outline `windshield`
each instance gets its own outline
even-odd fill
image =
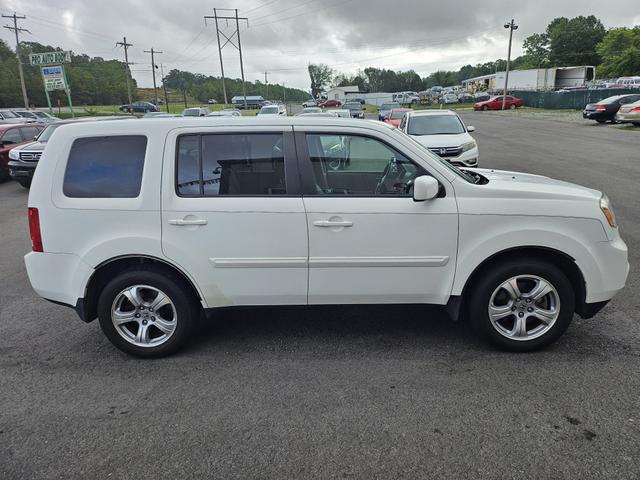
[[[278,107],[263,107],[260,112],[262,114],[277,114],[278,112]]]
[[[415,146],[420,149],[424,152],[431,158],[436,160],[444,166],[449,170],[466,181],[470,183],[477,183],[476,178],[472,175],[458,168],[450,163],[446,160],[433,153],[426,147],[410,136],[398,129],[393,129],[394,134],[401,135],[405,139],[409,139],[413,144]]]
[[[57,129],[58,125],[51,125],[49,126],[48,126],[36,137],[38,142],[47,142],[50,138],[53,132]]]
[[[302,113],[315,113],[322,112],[322,109],[321,109],[317,107],[309,107],[311,108],[306,108],[302,110]]]
[[[423,116],[414,116],[409,123],[408,134],[421,136],[423,135],[460,134],[465,132],[465,128],[459,118],[455,115],[425,115]]]
[[[344,109],[355,110],[361,110],[362,108],[361,104],[359,103],[348,103],[343,106]]]
[[[19,116],[10,111],[6,110],[2,110],[0,113],[5,118],[19,118]]]
[[[44,112],[37,111],[32,113],[38,117],[41,118],[49,118],[49,116],[48,114]]]
[[[400,104],[396,102],[397,103],[385,103],[381,105],[380,110],[390,110],[394,108],[399,108],[400,106]]]
[[[403,111],[392,111],[390,117],[390,119],[395,120],[400,120],[405,116],[407,112]]]

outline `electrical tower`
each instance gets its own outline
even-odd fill
[[[8,15],[2,14],[2,18],[9,18],[13,19],[13,27],[6,25],[3,27],[14,32],[16,41],[16,54],[21,85],[22,92],[25,108],[28,109],[29,107],[29,103],[25,84],[24,77],[22,62],[20,55],[20,50],[19,33],[25,32],[27,33],[31,33],[29,30],[18,27],[18,20],[25,19],[27,18],[24,16],[18,16],[14,11],[14,15]]]
[[[132,104],[132,97],[130,81],[130,71],[129,66],[130,64],[128,60],[128,48],[134,45],[127,42],[126,37],[123,37],[123,42],[116,42],[116,46],[122,46],[124,50],[125,60],[125,72],[128,95],[129,106]]]
[[[150,53],[151,55],[151,63],[153,79],[155,105],[157,106],[158,105],[158,101],[157,88],[155,71],[157,67],[156,63],[155,65],[154,55],[156,54],[160,54],[164,53],[161,51],[157,51],[152,48],[148,51],[144,51],[144,53]]]
[[[205,16],[205,25],[207,19],[214,19],[215,21],[221,70],[225,105],[228,103],[225,81],[222,53],[222,49],[228,44],[230,44],[236,48],[239,52],[241,74],[245,111],[247,108],[246,90],[243,66],[242,48],[241,46],[239,20],[245,21],[248,28],[249,22],[247,17],[238,17],[238,9],[218,9],[214,8],[214,16]],[[224,20],[228,22],[230,20],[235,20],[236,28],[229,36],[220,30],[218,20]],[[236,14],[233,16],[221,16],[217,14],[217,10],[232,11]],[[225,43],[221,45],[220,40],[220,34],[226,39]],[[237,43],[234,43],[234,36]]]

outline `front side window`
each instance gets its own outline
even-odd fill
[[[373,196],[411,196],[414,178],[427,174],[421,167],[412,162],[400,153],[378,140],[363,136],[328,134],[307,134],[307,141],[315,184],[316,194],[321,195]]]
[[[147,141],[147,137],[139,135],[123,135],[80,138],[74,141],[68,159],[64,177],[63,190],[65,196],[73,198],[136,198],[140,193]]]
[[[257,196],[286,195],[286,188],[284,158],[283,134],[265,134],[230,134],[184,135],[178,138],[177,165],[177,193],[182,196],[224,196],[228,195]]]

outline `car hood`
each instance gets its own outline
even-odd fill
[[[422,145],[429,148],[440,147],[458,147],[465,143],[472,141],[474,139],[467,133],[460,133],[462,134],[442,135],[424,135],[420,136],[412,135],[413,140],[414,139]]]
[[[16,150],[25,151],[43,151],[45,146],[45,143],[43,143],[35,141],[31,141],[31,142],[21,144],[15,148]]]
[[[559,199],[563,198],[586,199],[599,200],[602,195],[599,191],[578,185],[540,175],[517,172],[478,168],[472,170],[489,179],[489,183],[483,187],[498,193],[500,192],[506,194],[510,192],[515,192],[515,196],[521,198],[525,197],[530,198]]]

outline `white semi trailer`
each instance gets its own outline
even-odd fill
[[[591,66],[577,66],[575,67],[558,67],[542,69],[516,70],[510,71],[508,86],[509,90],[555,90],[564,88],[579,87],[584,86],[586,83],[595,79],[595,67]],[[494,88],[499,89],[504,87],[506,72],[497,72],[495,79]]]

